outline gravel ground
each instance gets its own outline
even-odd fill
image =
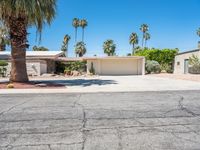
[[[161,74],[152,74],[147,76],[152,76],[166,78],[176,79],[187,80],[192,81],[196,81],[200,82],[200,75],[188,74],[168,74],[165,73]]]

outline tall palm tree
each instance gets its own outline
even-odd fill
[[[132,55],[133,54],[135,54],[135,50],[134,49],[136,44],[138,44],[138,37],[137,33],[132,33],[129,38],[129,42],[132,46],[133,45]]]
[[[80,22],[78,18],[74,18],[72,24],[75,29],[75,42],[77,42],[77,30],[80,24],[78,23]]]
[[[77,57],[77,54],[80,58],[81,57],[85,54],[87,50],[86,51],[85,43],[83,42],[78,42],[75,46],[75,52]]]
[[[9,35],[8,31],[4,25],[1,25],[0,28],[0,51],[5,51],[6,49],[6,45],[9,45],[10,41],[9,40]]]
[[[82,27],[82,42],[84,42],[84,32],[85,26],[86,28],[88,24],[87,20],[83,19],[81,21],[80,19],[79,26]]]
[[[140,30],[141,30],[143,34],[142,41],[142,49],[144,46],[145,34],[149,29],[148,25],[146,24],[142,24],[140,28]]]
[[[200,38],[200,28],[198,28],[196,32],[196,33]]]
[[[151,36],[147,31],[144,36],[145,44],[145,48],[147,43],[147,42],[151,37]]]
[[[116,46],[114,43],[114,41],[109,39],[110,40],[106,40],[103,45],[103,47],[104,53],[108,55],[109,56],[113,56],[115,54]]]
[[[36,26],[37,32],[41,33],[44,24],[46,23],[50,24],[55,15],[56,5],[56,0],[1,0],[0,3],[0,18],[9,30],[9,31],[11,46],[12,51],[11,52],[11,72],[10,81],[17,82],[24,82],[28,81],[28,78],[26,66],[26,50],[29,46],[27,43],[27,28],[31,26]]]
[[[65,52],[65,56],[67,57],[68,48],[68,44],[71,38],[69,35],[65,35],[63,40],[63,44],[61,50]]]

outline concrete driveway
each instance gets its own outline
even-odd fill
[[[66,86],[66,88],[62,89],[38,89],[40,90],[34,89],[30,90],[30,89],[21,90],[21,89],[17,90],[13,89],[5,90],[0,90],[0,94],[5,93],[69,93],[73,92],[77,93],[94,92],[121,92],[142,91],[161,91],[182,90],[200,90],[200,82],[174,79],[157,77],[153,76],[96,76],[98,77],[93,77],[87,78],[83,77],[79,78],[33,78],[30,80],[35,81],[40,81],[44,83],[47,82],[53,82],[57,84],[62,84]]]
[[[0,149],[3,150],[173,150],[196,150],[200,148],[200,91],[179,91],[175,92],[150,92],[116,93],[76,94],[23,94],[19,95],[13,94],[0,96]]]

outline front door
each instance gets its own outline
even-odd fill
[[[184,74],[188,74],[189,72],[189,68],[188,70],[189,66],[189,59],[185,59],[184,62]]]

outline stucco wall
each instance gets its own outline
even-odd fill
[[[29,76],[39,76],[44,73],[46,73],[47,69],[47,66],[46,61],[39,60],[37,61],[28,61],[26,62],[27,68],[27,72]],[[7,73],[7,75],[9,75],[11,70],[11,62],[8,62]]]
[[[144,59],[97,59],[95,60],[87,60],[87,70],[88,74],[91,67],[91,64],[92,62],[95,70],[95,73],[99,75],[143,75],[144,73]]]
[[[184,74],[184,66],[185,68],[184,64],[186,59],[190,59],[188,58],[190,57],[194,54],[195,55],[200,56],[200,52],[198,51],[194,52],[188,53],[177,55],[175,58],[174,69],[174,73],[177,74]]]

